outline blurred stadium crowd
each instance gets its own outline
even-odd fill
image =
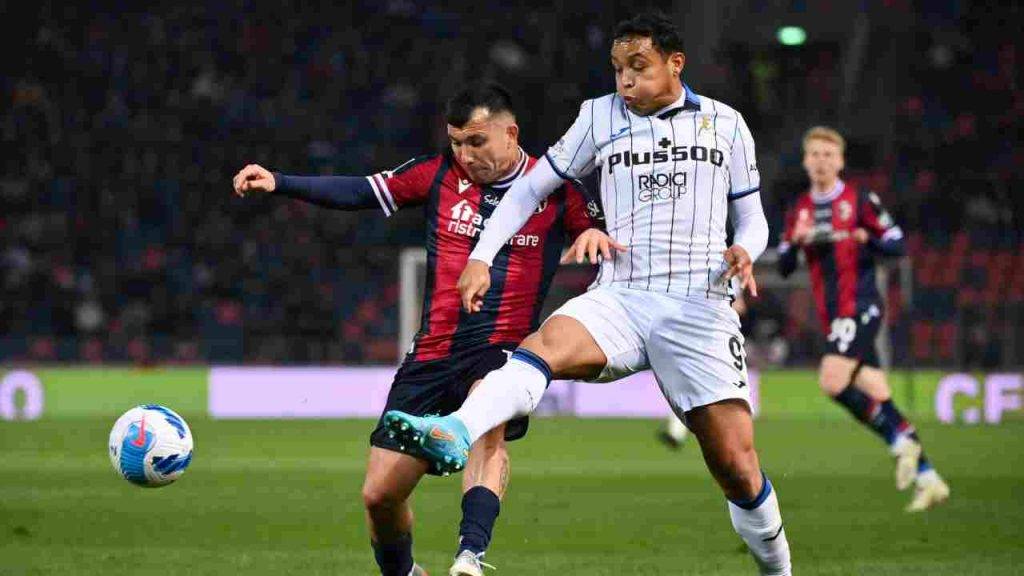
[[[239,200],[230,194],[230,176],[250,161],[288,173],[366,174],[445,146],[441,105],[451,90],[466,78],[491,77],[508,85],[519,96],[524,147],[536,156],[569,125],[582,99],[614,89],[607,58],[609,29],[636,3],[476,2],[462,10],[437,1],[361,1],[320,9],[235,1],[137,6],[129,3],[40,4],[34,18],[6,23],[5,40],[15,52],[0,79],[0,359],[6,362],[394,363],[398,355],[398,253],[423,241],[422,216],[412,209],[386,220],[380,214],[341,214],[275,198]],[[706,61],[691,60],[693,89],[733,104],[745,114],[758,142],[765,198],[773,231],[780,231],[785,204],[806,186],[800,166],[800,134],[816,122],[832,124],[849,135],[847,178],[875,189],[909,235],[914,298],[904,302],[898,281],[889,292],[895,363],[990,367],[1021,364],[1024,317],[1024,216],[1022,123],[1020,8],[995,16],[981,2],[881,0],[863,3],[847,33],[820,40],[809,25],[809,42],[798,48],[751,42],[724,33],[686,39]],[[814,358],[817,327],[800,289],[768,293],[750,309],[748,328],[765,361],[798,365]],[[716,20],[725,31],[782,5],[797,15],[806,2],[723,2]]]

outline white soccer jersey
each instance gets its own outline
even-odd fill
[[[741,114],[727,105],[684,88],[684,94],[672,105],[648,117],[633,114],[616,93],[584,102],[573,126],[546,154],[551,165],[561,177],[575,180],[599,169],[600,191],[609,235],[630,249],[601,264],[595,284],[723,299],[731,295],[731,287],[718,281],[719,274],[725,269],[722,253],[726,248],[726,223],[730,201],[758,192],[760,183],[753,138]]]

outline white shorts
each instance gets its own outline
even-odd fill
[[[750,404],[744,345],[739,318],[728,302],[616,287],[601,286],[593,289],[567,302],[551,314],[571,317],[583,324],[607,357],[607,364],[595,382],[608,382],[651,368],[665,397],[676,414],[681,416],[691,409],[728,399],[741,399]]]

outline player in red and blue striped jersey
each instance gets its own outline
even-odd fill
[[[451,148],[443,153],[415,158],[392,170],[365,176],[289,176],[249,164],[234,177],[235,193],[271,192],[339,210],[379,208],[388,216],[406,206],[422,205],[427,219],[427,263],[421,327],[392,384],[385,411],[396,409],[415,414],[447,414],[459,407],[479,378],[503,364],[521,340],[538,327],[539,314],[568,236],[576,249],[609,249],[612,241],[602,232],[600,205],[584,196],[581,185],[567,184],[538,209],[501,251],[493,267],[494,289],[483,303],[481,313],[469,314],[461,310],[457,281],[491,213],[512,183],[528,172],[536,161],[518,146],[518,128],[510,96],[504,88],[490,84],[471,84],[454,95],[447,105],[446,117]],[[411,549],[412,512],[407,499],[423,474],[434,473],[425,461],[415,458],[380,423],[371,435],[371,452],[363,491],[373,546],[383,575],[407,575],[414,568]],[[505,441],[524,437],[529,422],[524,418],[495,430],[472,447],[464,480],[463,514],[459,550],[451,574],[478,574],[507,485],[509,472]]]
[[[901,491],[916,482],[916,491],[907,511],[924,510],[947,499],[950,491],[924,454],[920,440],[913,427],[893,404],[885,372],[881,368],[875,342],[884,314],[883,301],[876,285],[875,267],[878,256],[898,256],[904,253],[903,233],[882,206],[877,195],[842,181],[839,176],[844,164],[845,141],[837,131],[824,127],[814,127],[804,136],[804,166],[811,183],[811,189],[800,196],[788,214],[784,235],[779,247],[779,272],[786,277],[797,268],[799,249],[803,251],[810,273],[817,310],[829,347],[821,362],[819,380],[822,390],[885,440],[896,460],[896,484]]]

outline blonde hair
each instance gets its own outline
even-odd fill
[[[808,144],[812,140],[822,140],[836,144],[839,148],[841,153],[845,153],[846,142],[842,135],[834,129],[824,126],[815,126],[808,130],[804,135],[802,142],[804,152],[806,152]]]

